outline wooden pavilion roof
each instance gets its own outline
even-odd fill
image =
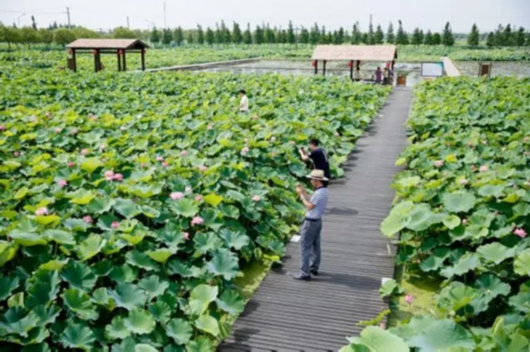
[[[141,49],[148,48],[148,45],[138,39],[78,39],[73,42],[67,45],[67,48],[76,49],[124,49],[122,50]]]
[[[377,45],[373,46],[365,45],[318,45],[315,49],[312,58],[314,60],[325,60],[329,61],[338,60],[382,61],[391,61],[397,58],[397,47],[394,45]]]

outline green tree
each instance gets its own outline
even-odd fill
[[[506,46],[512,46],[514,43],[513,32],[512,34],[511,25],[509,24],[504,28],[503,37],[503,42],[499,43],[500,44]]]
[[[487,36],[486,44],[488,47],[492,47],[495,46],[495,36],[494,32],[489,32]]]
[[[173,33],[173,40],[174,40],[176,44],[180,46],[183,43],[184,39],[184,35],[183,30],[180,26],[176,28]],[[170,33],[169,29],[168,32]]]
[[[151,43],[156,44],[160,42],[160,34],[158,30],[154,27],[151,32],[150,34],[150,38],[149,38]]]
[[[233,23],[232,37],[233,43],[240,44],[243,42],[243,37],[239,24],[236,22]]]
[[[309,40],[310,44],[315,45],[318,43],[319,43],[320,37],[320,32],[319,27],[317,23],[315,23],[313,27],[311,29],[309,35]]]
[[[257,26],[254,35],[254,40],[256,44],[263,44],[264,42],[264,34],[262,28],[259,26]]]
[[[101,37],[100,33],[97,32],[93,30],[83,27],[76,27],[70,30],[75,34],[76,38],[99,38]]]
[[[300,35],[300,43],[305,44],[309,44],[310,40],[310,36],[309,32],[306,28],[302,28]]]
[[[39,42],[40,42],[39,32],[34,29],[32,28],[34,27],[24,27],[20,29],[21,39],[22,43],[26,44],[29,47],[31,47],[31,44],[35,44]]]
[[[294,44],[296,41],[293,25],[291,20],[289,22],[286,39],[287,43],[292,44]]]
[[[276,35],[275,30],[274,30],[267,24],[266,28],[264,30],[264,41],[267,43],[272,44],[276,43]]]
[[[41,39],[41,42],[47,45],[48,47],[53,41],[53,31],[48,29],[40,29],[39,31],[39,35]]]
[[[372,23],[370,21],[369,25],[368,36],[368,40],[367,44],[372,45],[374,44],[374,31]]]
[[[386,43],[390,44],[394,44],[396,40],[395,37],[394,33],[393,26],[392,22],[390,22],[387,30],[386,41]]]
[[[435,32],[433,35],[433,45],[440,45],[442,42],[441,35],[439,33]]]
[[[428,30],[424,38],[424,44],[427,45],[433,45],[433,36],[431,31],[429,30]]]
[[[214,42],[217,44],[222,44],[223,42],[223,34],[221,29],[217,23],[216,24],[216,28],[214,34]]]
[[[282,43],[283,44],[287,43],[288,38],[287,31],[285,30],[280,30],[278,33],[278,43]]]
[[[351,39],[351,43],[357,45],[361,43],[362,39],[362,34],[360,31],[358,22],[356,22],[353,26]]]
[[[190,29],[187,34],[187,44],[193,44],[194,42],[194,38],[193,33]]]
[[[384,33],[380,25],[378,24],[376,31],[374,35],[374,43],[379,45],[384,43]]]
[[[220,28],[222,39],[221,43],[227,44],[231,42],[232,42],[231,33],[227,26],[225,24],[223,19],[221,22],[221,26]]]
[[[404,31],[401,20],[399,20],[398,23],[398,28],[396,36],[396,44],[407,45],[409,44],[409,41],[407,33]]]
[[[201,25],[198,25],[197,32],[197,42],[202,45],[205,42],[204,33]]]
[[[361,37],[361,41],[363,44],[367,44],[368,46],[370,39],[368,32],[363,32],[365,33],[362,33]]]
[[[414,45],[421,45],[423,42],[423,32],[422,34],[420,30],[418,27],[414,29],[411,39],[411,44]]]
[[[76,39],[76,37],[73,31],[69,29],[65,28],[60,28],[55,31],[54,36],[54,41],[56,44],[64,46],[72,42]]]
[[[132,30],[122,27],[118,27],[114,29],[112,34],[113,38],[120,39],[136,39],[137,37],[136,32],[135,34]]]
[[[337,33],[337,44],[343,44],[345,39],[345,32],[343,28],[341,27],[340,27]]]
[[[206,31],[206,41],[208,45],[213,45],[214,41],[215,41],[215,37],[214,33],[212,29],[208,27]]]
[[[17,28],[13,27],[4,27],[3,34],[3,41],[7,43],[8,47],[9,51],[11,48],[11,44],[16,44],[18,47],[18,45],[22,40],[21,34],[19,30]]]
[[[515,44],[518,46],[523,46],[525,43],[525,31],[523,27],[519,27],[518,31],[516,32],[515,39]]]
[[[453,46],[455,42],[451,27],[449,22],[447,22],[444,28],[443,34],[442,37],[442,41],[443,45],[448,46]]]
[[[244,33],[243,36],[243,41],[245,44],[250,45],[252,42],[252,35],[249,22],[248,24],[247,22],[247,28]]]
[[[480,36],[477,25],[475,24],[473,24],[471,30],[471,31],[467,37],[467,44],[471,46],[478,46],[479,44],[479,38]]]

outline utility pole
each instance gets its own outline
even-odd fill
[[[165,0],[163,4],[164,14],[164,28],[167,28],[167,24],[166,9],[166,4]]]
[[[70,12],[69,7],[66,7],[66,11],[68,20],[68,26],[70,30],[71,28]]]
[[[130,29],[129,16],[127,16],[127,28]]]

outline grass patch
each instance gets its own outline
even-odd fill
[[[400,295],[391,296],[390,305],[391,312],[388,317],[388,327],[394,327],[400,325],[401,322],[409,320],[413,315],[425,313],[429,313],[435,305],[435,295],[440,289],[441,279],[433,279],[424,275],[410,274],[406,272],[406,268],[401,267],[397,267],[395,278],[404,293]],[[413,300],[410,304],[405,301],[405,297],[409,294],[413,296]]]

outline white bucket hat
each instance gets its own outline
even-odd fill
[[[310,174],[306,176],[307,178],[317,180],[324,181],[328,181],[328,177],[327,179],[324,175],[324,171],[322,170],[314,169]]]

